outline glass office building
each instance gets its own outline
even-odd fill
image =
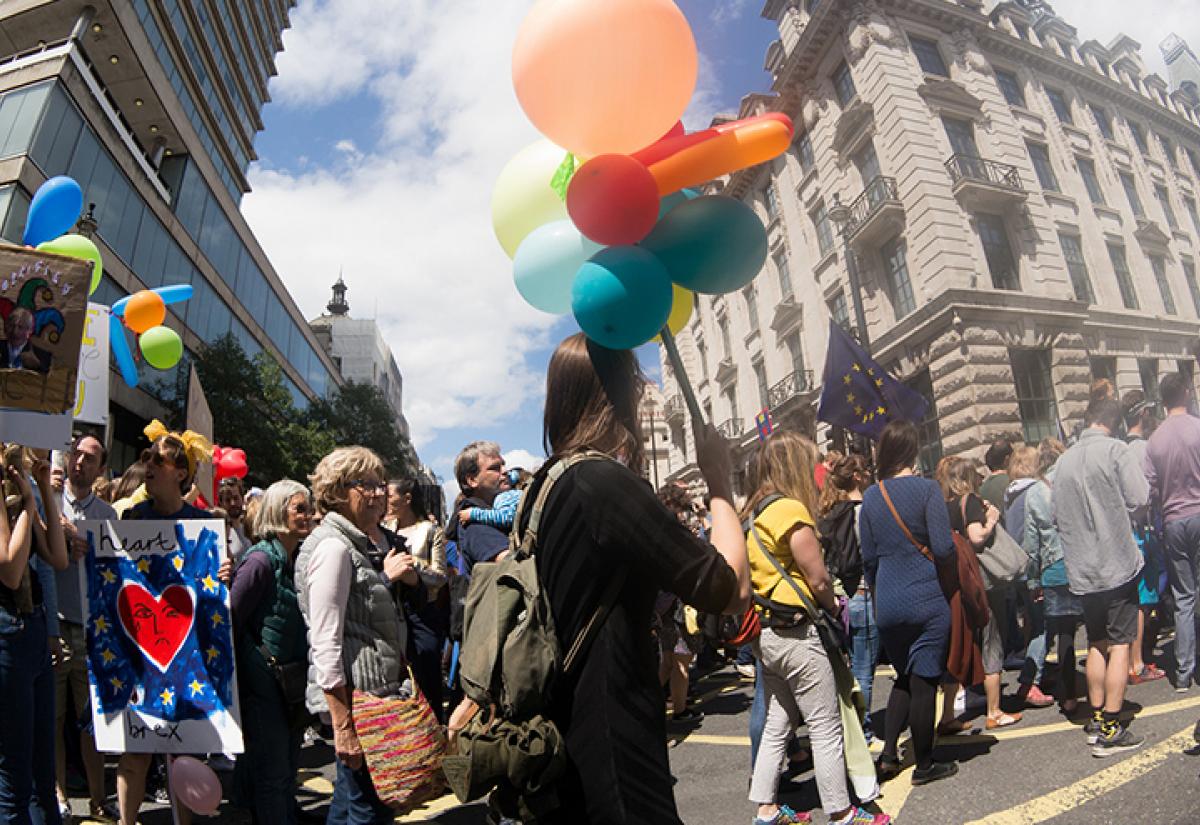
[[[171,283],[192,283],[195,297],[168,314],[168,323],[182,335],[187,350],[179,368],[165,373],[143,370],[144,384],[135,390],[113,379],[110,433],[117,463],[130,457],[145,422],[179,401],[176,377],[202,345],[231,331],[251,356],[266,349],[283,365],[285,383],[300,407],[342,380],[257,242],[239,210],[263,105],[292,0],[48,0],[15,4],[21,11],[0,12],[0,237],[18,243],[32,193],[49,177],[66,173],[82,184],[86,204],[94,204],[95,234],[105,260],[106,275],[93,300],[107,304],[130,292]]]

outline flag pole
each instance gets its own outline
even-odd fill
[[[661,331],[660,336],[678,385],[682,393],[692,419],[694,427],[701,427],[705,422],[704,416],[696,398],[679,354],[674,337],[668,326],[664,325]]]

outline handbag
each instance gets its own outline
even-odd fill
[[[1016,581],[1026,570],[1030,558],[1023,549],[1001,524],[996,524],[991,544],[982,548],[977,551],[980,565],[986,575],[986,581],[992,586],[1010,584]],[[966,514],[966,495],[961,500],[964,529],[967,523]]]
[[[445,788],[441,767],[446,748],[445,733],[428,702],[420,691],[410,669],[409,675],[413,690],[411,697],[380,697],[365,691],[355,690],[353,694],[353,717],[355,729],[375,791],[381,801],[400,812],[406,812],[427,800],[440,795]]]
[[[280,663],[268,650],[265,645],[260,644],[257,648],[273,677],[280,688],[286,705],[289,710],[295,710],[303,707],[307,688],[307,675],[308,667],[307,662],[303,661]]]

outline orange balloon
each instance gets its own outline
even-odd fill
[[[131,296],[125,307],[124,316],[124,322],[127,327],[137,334],[141,334],[154,327],[162,324],[165,319],[166,312],[164,302],[161,296],[150,290],[142,290]]]
[[[777,112],[720,126],[707,131],[712,136],[695,142],[696,134],[674,139],[682,148],[678,151],[654,162],[649,168],[658,185],[660,195],[664,196],[688,187],[697,186],[720,176],[770,160],[785,152],[791,144],[793,130],[791,120]],[[656,154],[664,153],[658,147]]]
[[[698,56],[690,25],[672,0],[539,0],[527,15],[519,31],[513,50],[513,82],[520,104],[533,124],[551,141],[579,155],[592,157],[609,153],[630,154],[658,140],[674,126],[688,106],[697,78]]]

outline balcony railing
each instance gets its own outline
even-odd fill
[[[965,181],[984,183],[1019,191],[1023,188],[1019,172],[1015,166],[964,154],[955,154],[944,163],[955,185]]]
[[[682,417],[685,413],[686,408],[682,397],[678,395],[674,395],[666,400],[664,407],[664,414],[666,419],[670,420],[677,417]]]
[[[775,410],[790,399],[813,389],[813,374],[811,370],[793,371],[769,389],[767,398],[769,408]]]
[[[741,436],[743,432],[742,425],[735,419],[730,419],[717,426],[717,431],[727,439],[732,440],[738,440]]]
[[[863,191],[849,206],[845,232],[852,236],[864,225],[886,204],[899,202],[897,182],[893,177],[878,176],[869,182]]]

